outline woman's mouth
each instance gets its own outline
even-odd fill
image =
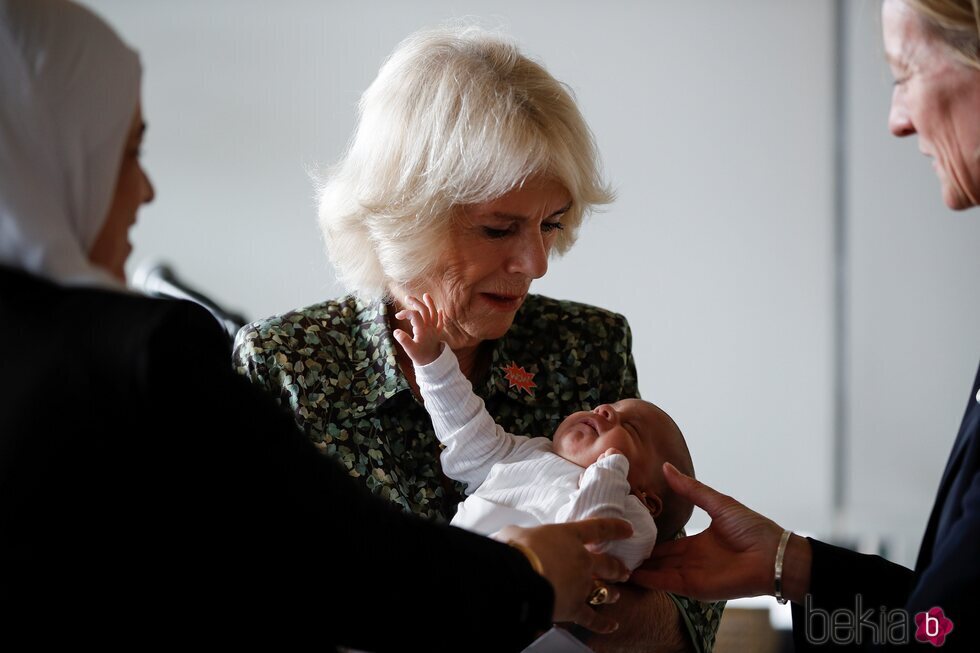
[[[509,295],[483,292],[479,296],[482,298],[495,309],[506,311],[516,311],[521,305],[525,296],[524,294],[518,295]]]

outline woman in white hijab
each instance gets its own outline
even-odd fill
[[[141,137],[139,94],[141,72],[138,56],[104,23],[84,8],[69,3],[40,0],[33,2],[0,2],[0,85],[4,90],[0,115],[0,262],[62,283],[116,286],[123,282],[122,264],[127,254],[118,242],[134,221],[138,204],[152,199],[152,189],[138,162],[138,141]]]
[[[622,579],[626,568],[610,557],[588,552],[584,543],[629,536],[626,522],[603,520],[510,531],[511,547],[453,528],[437,526],[396,512],[359,489],[335,463],[320,455],[271,402],[230,370],[226,340],[209,314],[189,303],[149,299],[125,292],[123,266],[130,249],[126,236],[140,205],[153,198],[153,190],[138,161],[143,124],[139,106],[140,67],[137,55],[89,10],[63,0],[0,0],[0,341],[5,344],[0,381],[0,605],[5,635],[38,619],[84,623],[86,630],[123,637],[129,629],[165,626],[168,633],[210,632],[248,638],[290,624],[292,638],[308,624],[319,645],[344,644],[372,650],[518,650],[556,619],[595,625],[599,619],[586,603],[594,578]],[[380,600],[404,604],[383,627],[367,622],[363,605]],[[322,546],[349,553],[344,568],[310,565],[308,552]],[[198,373],[183,375],[177,361],[193,363]],[[363,583],[366,568],[378,574],[374,584]]]

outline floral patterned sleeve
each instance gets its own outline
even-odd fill
[[[288,399],[283,390],[288,387],[287,378],[279,378],[280,382],[274,384],[270,378],[270,364],[276,377],[288,377],[288,371],[276,360],[274,352],[266,352],[260,333],[254,325],[246,325],[237,333],[233,347],[233,365],[237,372],[253,383],[281,401]],[[273,356],[271,362],[266,360],[267,355]]]
[[[266,390],[271,390],[266,381],[267,375],[267,368],[261,360],[261,346],[257,340],[257,333],[253,325],[247,325],[237,332],[233,347],[233,364],[237,372],[245,377],[250,381]]]

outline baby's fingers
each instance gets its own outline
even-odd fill
[[[414,353],[415,344],[410,334],[401,329],[394,329],[392,334],[398,343],[402,345],[406,352],[414,359],[413,353]]]
[[[395,314],[395,318],[399,320],[408,320],[412,324],[413,330],[417,333],[419,326],[424,324],[423,319],[419,312],[413,309],[404,309],[399,311]]]
[[[415,296],[410,295],[406,297],[405,302],[406,306],[412,310],[419,313],[424,318],[428,312],[427,306]]]
[[[411,303],[412,308],[418,312],[423,322],[427,325],[431,325],[435,319],[435,314],[434,305],[432,300],[428,293],[423,293],[423,301],[414,296],[408,296],[407,301]]]
[[[430,323],[435,327],[438,323],[438,316],[439,312],[432,297],[429,293],[423,293],[423,300],[427,308],[426,321]]]
[[[408,321],[412,323],[412,338],[417,342],[424,332],[426,328],[425,319],[418,311],[408,311]]]

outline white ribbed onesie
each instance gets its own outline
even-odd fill
[[[619,558],[632,570],[648,557],[656,540],[657,528],[647,508],[630,491],[627,476],[629,461],[620,454],[605,457],[585,469],[555,454],[551,439],[509,434],[496,424],[462,372],[452,351],[443,345],[442,354],[429,365],[415,366],[416,378],[436,435],[446,448],[441,455],[443,471],[450,477],[466,484],[467,499],[460,505],[451,524],[486,535],[492,535],[507,525],[532,526],[601,517],[613,517],[627,520],[632,524],[634,533],[630,539],[611,542],[602,550]]]

